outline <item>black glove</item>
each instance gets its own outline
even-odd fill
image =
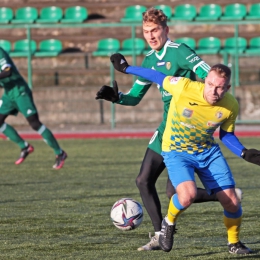
[[[114,103],[115,102],[119,100],[118,87],[117,83],[114,79],[113,83],[113,87],[107,86],[106,85],[102,86],[100,90],[96,93],[96,98],[94,99],[103,99]]]
[[[260,166],[260,151],[255,149],[244,149],[242,152],[242,153],[241,157],[247,161],[249,162]]]
[[[124,56],[123,55],[119,53],[116,53],[110,56],[110,60],[112,63],[115,69],[123,73],[128,74],[124,71],[126,71],[126,69],[129,65],[126,60]]]

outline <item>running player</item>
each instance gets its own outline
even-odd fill
[[[194,174],[195,169],[203,184],[209,193],[215,193],[224,209],[224,223],[227,229],[228,245],[229,252],[233,254],[249,254],[253,252],[248,248],[239,240],[240,227],[242,222],[242,207],[235,191],[235,182],[227,162],[222,153],[219,146],[214,140],[213,135],[216,129],[220,128],[219,135],[220,139],[226,147],[239,157],[249,162],[260,166],[260,151],[256,149],[248,149],[244,147],[234,133],[235,127],[235,123],[239,109],[239,105],[237,101],[228,91],[230,87],[231,70],[223,64],[217,64],[212,66],[204,83],[193,81],[187,78],[181,77],[166,76],[165,74],[149,69],[129,66],[123,55],[117,53],[112,55],[110,59],[116,69],[121,72],[144,77],[156,83],[172,94],[172,99],[170,103],[165,130],[163,135],[162,148],[162,155],[168,170],[169,177],[176,190],[169,203],[168,211],[168,215],[163,219],[161,231],[159,238],[159,245],[164,251],[168,252],[172,249],[176,227],[176,222],[180,214],[190,206],[194,200],[197,192]]]
[[[167,75],[181,76],[196,80],[196,74],[199,78],[203,79],[207,76],[210,66],[201,59],[194,51],[184,44],[178,44],[168,39],[169,28],[167,25],[167,17],[162,11],[154,8],[149,8],[143,15],[143,35],[152,50],[148,52],[142,64],[142,67],[149,68],[162,72]],[[155,132],[149,143],[138,175],[136,181],[143,203],[151,219],[154,228],[155,234],[147,244],[138,248],[139,251],[146,250],[156,250],[160,249],[158,239],[161,228],[162,219],[161,206],[155,185],[158,178],[165,168],[165,164],[161,155],[162,137],[164,132],[168,110],[172,95],[162,88],[158,88],[161,94],[164,105],[164,109],[163,120]],[[103,86],[97,94],[97,99],[101,98],[121,105],[134,106],[138,104],[142,99],[153,83],[144,78],[139,77],[134,84],[128,93],[124,94],[118,91],[116,82],[113,83],[115,87]],[[203,189],[198,188],[195,203],[211,201],[217,201],[217,197],[214,194],[210,195]],[[175,192],[171,183],[168,178],[166,190],[169,199]]]
[[[16,160],[15,164],[18,165],[22,163],[28,155],[34,151],[34,147],[21,138],[21,137],[13,127],[5,123],[5,119],[10,115],[17,115],[19,111],[24,115],[31,127],[41,135],[46,143],[52,148],[56,156],[53,168],[58,169],[62,168],[67,157],[66,152],[61,149],[57,141],[50,130],[40,122],[37,110],[33,100],[32,92],[26,82],[20,74],[9,55],[0,47],[0,87],[4,88],[4,93],[0,100],[0,132],[2,133],[21,148],[20,157]]]

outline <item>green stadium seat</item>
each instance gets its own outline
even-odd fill
[[[48,6],[50,7],[45,7],[40,10],[39,18],[35,21],[38,23],[55,23],[59,22],[62,18],[63,16],[63,12],[61,8],[56,6]]]
[[[259,20],[260,18],[260,3],[254,3],[256,4],[251,4],[249,11],[245,18],[247,20]]]
[[[134,6],[130,6],[126,7],[125,12],[125,13],[124,17],[119,21],[124,22],[142,22],[143,16],[142,14],[148,9],[144,6],[140,5],[132,5]]]
[[[260,37],[253,37],[255,38],[251,38],[249,41],[249,45],[245,52],[247,54],[260,54]]]
[[[34,23],[34,22],[38,17],[38,10],[36,8],[27,6],[29,7],[22,7],[17,9],[14,17],[11,22],[14,23]]]
[[[15,57],[24,57],[28,56],[28,49],[29,45],[28,43],[28,39],[22,39],[24,40],[19,40],[15,42],[14,43],[14,47],[12,51],[10,52],[10,56]],[[30,41],[30,45],[31,55],[33,55],[35,53],[37,46],[36,42],[33,40]]]
[[[224,44],[222,49],[220,51],[221,54],[227,53],[230,54],[235,54],[236,52],[236,44],[237,44],[239,54],[243,53],[246,50],[247,46],[247,40],[245,38],[241,37],[237,37],[237,43],[236,42],[236,38],[235,37],[231,37],[224,40]]]
[[[8,54],[11,50],[12,46],[10,41],[1,39],[0,42],[0,47],[3,48]]]
[[[168,18],[168,22],[171,18],[172,14],[172,10],[171,6],[167,5],[158,5],[154,6],[156,9],[162,10],[167,17]]]
[[[236,3],[234,4],[230,4],[225,6],[223,14],[220,18],[220,20],[241,20],[246,16],[247,12],[246,6],[244,4]]]
[[[98,41],[97,48],[98,49],[91,54],[94,56],[109,56],[114,53],[118,52],[118,51],[120,48],[120,43],[118,39],[110,38],[105,38],[107,39],[102,39]]]
[[[133,53],[133,48],[135,48],[135,54],[137,55],[141,55],[143,52],[145,48],[145,41],[143,39],[139,38],[135,38],[134,40],[131,38],[127,39],[125,39],[122,43],[122,47],[119,51],[121,54],[126,55],[132,55]]]
[[[220,51],[221,47],[221,41],[219,38],[213,37],[206,37],[198,40],[198,46],[196,50],[196,53],[199,55],[216,54]]]
[[[86,8],[82,6],[74,6],[66,8],[64,14],[64,18],[59,21],[62,23],[81,23],[85,21],[88,17],[88,12],[87,8]]]
[[[196,43],[195,39],[194,39],[190,37],[180,37],[182,38],[178,38],[174,40],[174,42],[179,43],[183,43],[190,47],[191,49],[195,49],[196,47]]]
[[[197,21],[204,21],[208,20],[209,21],[218,20],[222,14],[222,9],[220,5],[216,4],[207,4],[209,5],[205,5],[201,6],[198,16],[196,18]]]
[[[6,24],[10,22],[13,18],[13,10],[11,8],[5,7],[1,7],[0,10],[0,24]]]
[[[191,21],[196,17],[197,13],[196,6],[189,4],[185,4],[181,5],[177,5],[174,9],[174,13],[171,17],[171,20],[186,20]]]
[[[59,55],[63,48],[62,42],[60,40],[54,39],[45,39],[47,40],[42,40],[39,44],[39,49],[35,52],[35,56],[38,57],[54,56],[58,56]]]

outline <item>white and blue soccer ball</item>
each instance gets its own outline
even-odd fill
[[[131,198],[123,198],[115,202],[111,209],[110,216],[113,223],[118,229],[125,231],[132,230],[136,228],[142,223],[143,219],[143,210],[141,204],[135,200]]]

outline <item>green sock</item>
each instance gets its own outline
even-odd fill
[[[15,129],[11,126],[5,123],[0,127],[0,132],[1,132],[6,136],[12,141],[18,145],[21,149],[23,149],[28,146],[28,143],[21,138]]]
[[[44,125],[42,125],[38,131],[38,132],[43,138],[46,143],[53,149],[55,154],[57,155],[61,154],[62,151],[57,141],[50,130]]]

